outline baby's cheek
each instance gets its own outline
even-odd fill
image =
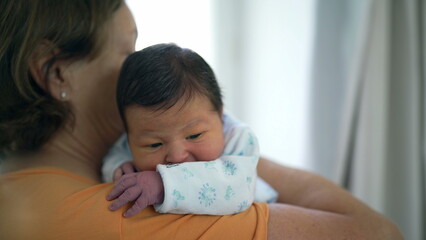
[[[218,158],[222,155],[223,151],[223,146],[219,143],[221,142],[218,142],[214,144],[206,144],[201,147],[197,148],[197,153],[195,157],[197,160],[204,161],[210,161],[214,160]]]
[[[155,171],[157,163],[156,165],[154,162],[153,163],[149,157],[143,157],[139,156],[138,158],[137,156],[135,160],[134,158],[134,164],[139,170],[146,171]]]

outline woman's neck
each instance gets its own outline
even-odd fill
[[[78,123],[76,122],[73,127],[69,124],[58,130],[38,152],[29,156],[18,159],[7,161],[2,166],[2,171],[8,172],[28,168],[47,166],[60,168],[91,179],[96,181],[100,181],[100,171],[102,159],[107,152],[109,148],[118,138],[122,132],[120,124],[106,128],[100,122],[96,125]],[[102,131],[99,129],[107,129]]]

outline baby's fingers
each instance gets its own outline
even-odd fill
[[[117,200],[116,200],[110,205],[109,209],[113,211],[114,211],[125,205],[130,202],[133,201],[138,198],[141,194],[141,193],[137,187],[135,186],[124,191],[123,194],[120,195]]]
[[[132,207],[124,213],[124,217],[131,217],[142,211],[143,209],[147,207],[147,199],[140,195],[140,196],[136,201]]]
[[[136,178],[133,176],[126,175],[128,176],[123,176],[116,184],[113,188],[111,192],[107,197],[107,200],[110,201],[117,198],[118,196],[122,195],[124,191],[125,191],[136,184]]]
[[[123,173],[123,174],[127,174],[136,172],[136,170],[132,162],[127,162],[123,163],[120,167],[122,169]]]
[[[124,174],[122,170],[123,169],[118,168],[114,171],[113,176],[113,182],[115,182],[119,180]]]

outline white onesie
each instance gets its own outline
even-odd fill
[[[163,213],[223,215],[237,213],[245,210],[252,204],[253,200],[260,202],[275,202],[278,196],[277,192],[264,181],[257,177],[256,170],[259,157],[259,149],[257,139],[248,126],[238,121],[228,114],[224,114],[223,121],[223,128],[225,139],[225,146],[223,154],[220,158],[212,161],[187,162],[179,164],[165,165],[157,165],[157,171],[161,174],[164,185],[164,203],[154,206],[157,212]],[[123,135],[111,149],[105,158],[102,172],[105,181],[112,181],[113,171],[126,161],[132,159],[127,141],[127,136]]]

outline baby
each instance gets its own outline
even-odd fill
[[[202,57],[190,50],[181,48],[174,44],[157,44],[144,49],[129,56],[123,66],[117,88],[117,101],[120,113],[126,127],[128,144],[132,157],[132,167],[122,161],[131,157],[119,157],[127,147],[126,137],[122,138],[118,144],[119,150],[113,148],[105,160],[103,175],[112,179],[113,171],[120,165],[117,174],[126,173],[120,177],[107,199],[115,200],[109,209],[115,210],[130,202],[135,201],[134,205],[123,215],[129,218],[151,204],[160,213],[188,213],[221,215],[237,213],[245,210],[253,202],[256,184],[259,191],[265,190],[256,201],[274,201],[278,194],[264,182],[256,181],[256,168],[259,156],[258,141],[249,128],[223,113],[223,106],[221,92],[212,70]]]

